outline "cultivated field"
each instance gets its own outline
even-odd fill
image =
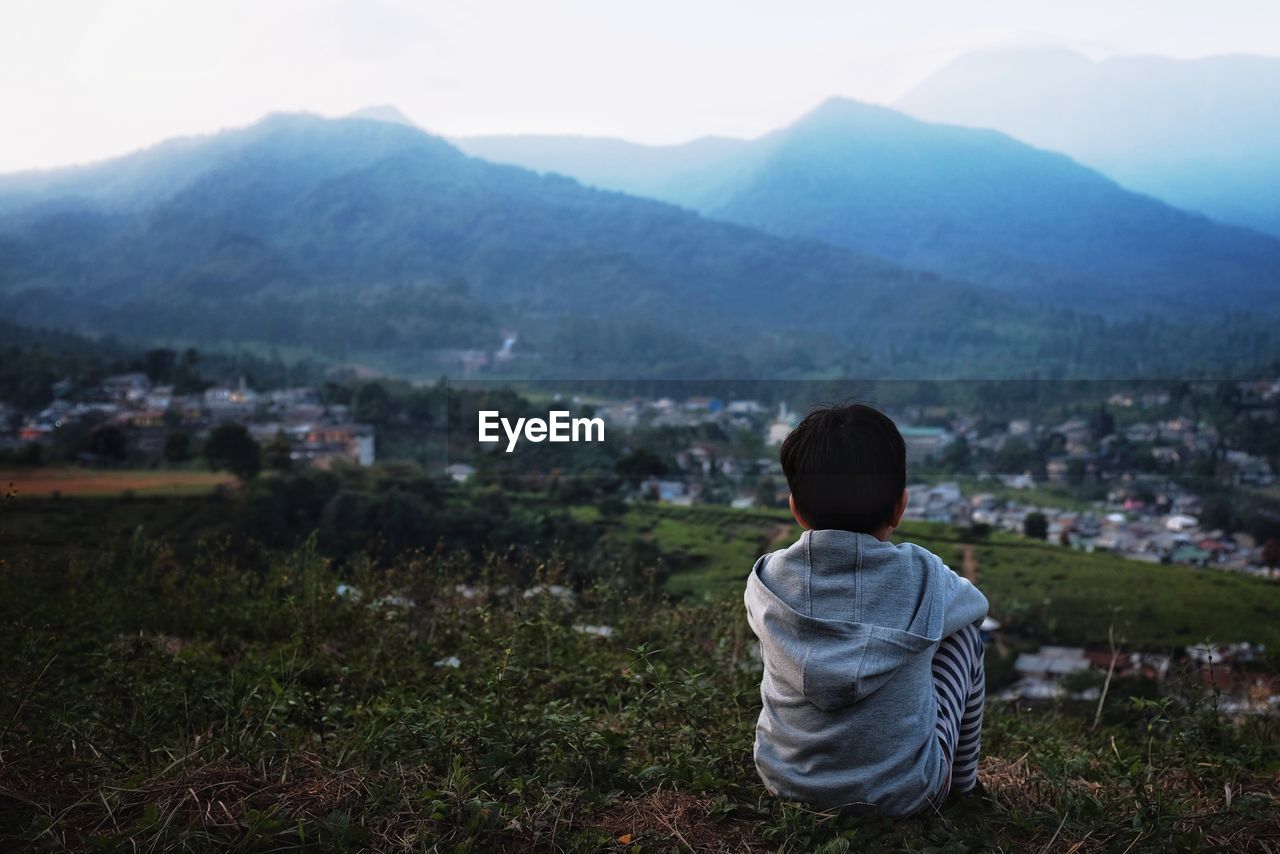
[[[220,486],[229,486],[237,483],[235,476],[223,472],[191,471],[107,470],[70,467],[49,467],[33,469],[0,470],[0,487],[19,498],[27,497],[72,496],[118,496],[129,491],[137,495],[183,495],[208,493]]]

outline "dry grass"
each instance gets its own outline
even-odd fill
[[[0,472],[0,485],[17,493],[17,497],[46,498],[55,493],[63,495],[118,495],[128,490],[139,495],[162,495],[208,493],[222,487],[234,487],[238,482],[234,476],[222,471],[120,471],[104,469],[64,469],[49,467],[49,469],[23,469]]]
[[[740,821],[717,821],[712,817],[711,798],[684,794],[671,790],[659,789],[637,797],[623,800],[599,817],[594,825],[608,831],[619,845],[662,843],[701,852],[737,852],[765,850],[765,846],[755,835],[750,824]]]
[[[57,494],[70,497],[81,496],[113,496],[129,491],[139,495],[189,494],[211,492],[220,487],[232,487],[238,482],[234,476],[223,472],[99,470],[76,468],[49,468],[0,471],[0,485],[15,492],[17,497],[47,497]]]

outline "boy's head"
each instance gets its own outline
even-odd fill
[[[814,529],[836,529],[874,534],[896,526],[905,507],[906,451],[904,440],[892,420],[878,410],[861,404],[816,407],[788,435],[781,446],[781,463],[791,491],[793,510],[802,524]]]

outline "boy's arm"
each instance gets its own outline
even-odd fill
[[[949,635],[969,624],[981,621],[988,614],[989,604],[984,594],[971,582],[957,573],[935,556],[941,580],[942,593],[944,597],[944,623],[943,636]]]

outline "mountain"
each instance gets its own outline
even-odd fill
[[[708,372],[810,373],[845,366],[926,370],[947,355],[958,372],[997,365],[1016,370],[1027,353],[1062,353],[1063,362],[1081,358],[1072,328],[1104,333],[1095,320],[1031,306],[979,287],[948,281],[822,243],[771,236],[654,201],[584,188],[578,182],[472,158],[438,138],[397,122],[276,114],[248,128],[161,146],[112,162],[0,180],[0,310],[23,322],[176,341],[225,341],[318,350],[348,358],[394,359],[402,370],[433,371],[422,354],[448,348],[490,346],[500,340],[500,329],[516,329],[542,371],[704,375]]]
[[[1280,282],[1280,240],[1218,223],[1131,192],[1062,155],[1036,149],[997,132],[921,122],[889,109],[834,98],[791,126],[759,141],[771,151],[763,166],[724,203],[707,211],[709,215],[788,235],[816,238],[945,275],[989,284],[1023,296],[1130,315],[1192,312],[1223,308],[1250,309],[1272,305]]]
[[[682,144],[666,146],[645,145],[618,139],[575,136],[533,135],[498,136],[456,138],[451,141],[468,154],[495,162],[517,165],[543,173],[570,175],[587,185],[658,199],[692,209],[707,208],[724,199],[717,194],[725,187],[731,187],[754,163],[753,148],[748,141],[721,137],[705,137]]]
[[[955,60],[899,100],[896,107],[925,120],[999,129],[1030,144],[1062,152],[1106,174],[1127,187],[1222,220],[1280,235],[1280,57],[1220,56],[1191,60],[1135,56],[1094,61],[1067,50],[1029,49],[978,52]]]
[[[601,170],[603,142],[585,160],[593,169],[579,171],[566,156],[559,161],[567,173],[614,189],[629,189],[691,206],[709,216],[787,236],[816,239],[950,277],[982,283],[1024,297],[1113,316],[1192,315],[1207,310],[1249,310],[1272,305],[1280,276],[1280,240],[1244,229],[1226,226],[1127,190],[1065,156],[1037,149],[997,132],[923,122],[887,108],[834,97],[790,126],[733,148],[715,168],[693,175],[657,170],[662,158],[646,151],[631,170],[622,159],[613,178]],[[527,166],[537,159],[511,140],[506,145]]]

